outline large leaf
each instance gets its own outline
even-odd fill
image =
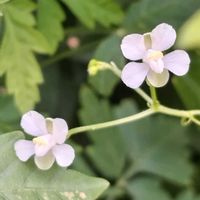
[[[40,68],[34,56],[33,51],[39,52],[40,53],[49,52],[49,46],[47,42],[41,33],[34,29],[35,22],[33,17],[31,13],[35,7],[31,1],[16,0],[10,2],[4,6],[3,12],[4,14],[4,21],[5,27],[3,39],[0,54],[0,74],[6,73],[6,85],[9,93],[14,95],[16,103],[20,110],[23,112],[32,108],[35,103],[39,101],[39,93],[38,86],[43,80]]]
[[[87,150],[90,157],[94,163],[96,167],[100,172],[108,177],[118,177],[121,172],[122,168],[124,164],[125,156],[124,144],[117,128],[111,128],[104,130],[100,130],[93,132],[89,135],[91,139],[93,144]],[[91,90],[87,87],[83,87],[80,94],[81,105],[82,105],[80,112],[80,118],[83,124],[90,124],[112,120],[113,118],[112,112],[108,101],[104,100],[99,100]]]
[[[147,177],[145,178],[139,178],[135,180],[128,183],[128,190],[135,200],[171,200],[170,196],[167,193],[161,186],[161,184],[159,181],[159,180]]]
[[[199,48],[200,46],[200,30],[199,26],[200,16],[200,10],[197,10],[194,15],[187,20],[181,28],[179,32],[179,36],[177,45],[181,48],[192,49]]]
[[[94,59],[95,58],[102,61],[109,62],[114,61],[120,68],[124,67],[125,61],[125,60],[122,55],[120,48],[121,38],[116,35],[112,35],[101,42],[99,46],[98,46],[94,55]],[[98,72],[95,76],[90,76],[89,79],[89,83],[101,94],[107,96],[111,95],[115,86],[119,81],[120,79],[113,74],[113,72],[106,70],[107,71],[102,71]]]
[[[155,174],[172,181],[182,184],[189,184],[191,180],[191,176],[193,171],[192,167],[188,159],[188,153],[186,147],[188,140],[185,132],[186,128],[182,128],[180,124],[177,120],[166,117],[157,116],[148,118],[126,125],[120,127],[123,136],[129,153],[130,158],[133,160],[132,170],[132,174],[129,174],[129,176],[136,174],[140,172],[147,172]],[[116,116],[119,118],[135,113],[137,109],[131,101],[123,101],[120,106],[115,109]]]
[[[0,167],[0,198],[9,200],[24,199],[28,199],[32,200],[39,199],[47,199],[51,200],[58,199],[68,199],[72,198],[79,199],[87,199],[92,200],[97,198],[109,185],[107,181],[99,178],[95,178],[89,177],[78,172],[71,170],[66,170],[55,166],[51,169],[47,171],[42,171],[37,169],[35,165],[31,162],[27,163],[23,163],[19,161],[14,152],[13,145],[16,140],[24,138],[23,134],[19,132],[12,132],[0,136],[0,145],[1,149],[0,154],[0,159],[4,162],[1,162]]]
[[[59,42],[63,39],[64,35],[64,31],[62,25],[63,20],[64,22],[65,16],[65,15],[62,9],[57,0],[42,0],[38,1],[38,26],[39,30],[43,33],[48,40],[49,44],[51,45],[52,53],[55,52],[58,46]]]
[[[192,109],[199,109],[200,105],[200,94],[199,96],[200,81],[199,77],[200,71],[199,64],[200,66],[200,60],[199,55],[195,55],[197,56],[191,56],[191,60],[192,60],[189,72],[186,76],[182,77],[174,77],[173,82],[174,85],[177,91],[180,96],[182,101],[183,101],[187,108]]]
[[[127,15],[124,21],[124,25],[127,30],[130,31],[151,31],[152,28],[160,23],[166,22],[176,27],[180,26],[182,22],[183,21],[187,19],[194,11],[200,7],[200,2],[195,0],[183,0],[185,1],[179,0],[142,0],[140,1],[134,2],[130,7],[128,11]],[[181,10],[181,12],[177,11]]]
[[[95,23],[98,22],[103,25],[107,27],[111,25],[112,24],[116,24],[120,23],[123,17],[123,15],[122,11],[119,6],[115,1],[111,0],[83,0],[62,0],[78,18],[83,23],[88,27],[90,28],[94,28],[95,27]]]

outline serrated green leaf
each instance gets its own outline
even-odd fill
[[[51,46],[51,53],[54,53],[56,50],[60,41],[63,39],[64,35],[64,30],[62,26],[62,22],[64,21],[65,17],[65,15],[61,7],[58,2],[59,1],[53,0],[42,0],[38,1],[38,11],[37,9],[38,15],[37,13],[38,27],[39,29],[44,35],[47,39],[49,43]]]
[[[199,48],[200,46],[200,30],[199,26],[200,16],[200,10],[197,10],[194,15],[187,20],[180,29],[179,34],[178,40],[177,42],[177,46],[180,48],[192,49]]]
[[[107,38],[101,42],[99,46],[97,48],[95,53],[94,54],[94,58],[101,61],[110,62],[112,61],[116,63],[120,68],[124,67],[125,63],[125,59],[122,55],[120,47],[121,39],[121,38],[116,35],[112,35]],[[113,74],[113,72],[112,72],[108,70],[104,71],[100,71],[94,76],[90,76],[89,79],[89,83],[101,94],[105,96],[108,96],[112,94],[113,90],[116,85],[120,80],[120,78]]]
[[[87,148],[87,152],[90,157],[99,171],[108,177],[118,177],[122,170],[124,164],[125,158],[125,153],[124,144],[119,132],[117,127],[104,130],[100,130],[93,132],[89,134],[93,144]],[[83,124],[91,124],[99,122],[104,122],[113,119],[112,111],[109,104],[107,100],[98,100],[94,93],[86,86],[81,89],[80,95],[81,109],[79,113],[80,119]]]
[[[165,190],[161,187],[160,181],[156,179],[148,177],[144,178],[139,178],[135,180],[129,182],[127,187],[129,192],[133,196],[135,200],[172,200]]]
[[[179,0],[140,0],[142,1],[133,2],[128,11],[124,21],[124,26],[127,30],[131,32],[134,31],[141,31],[148,32],[157,25],[164,22],[172,25],[176,28],[180,26],[183,21],[187,19],[190,15],[192,15],[194,11],[200,8],[200,2],[195,0],[183,0],[185,1]],[[180,10],[182,11],[180,12],[176,12]]]
[[[9,200],[24,199],[34,200],[35,199],[47,199],[51,200],[58,199],[70,199],[70,196],[76,199],[80,200],[86,198],[90,200],[96,199],[108,186],[109,184],[105,179],[95,178],[89,177],[73,170],[67,170],[57,167],[56,166],[47,171],[42,171],[36,168],[31,161],[28,163],[24,163],[18,160],[14,152],[13,146],[16,141],[24,138],[23,134],[19,132],[12,132],[0,136],[0,145],[1,149],[0,154],[0,159],[4,161],[0,165],[0,198]]]
[[[40,100],[38,85],[42,83],[43,79],[39,65],[33,53],[33,50],[40,53],[49,53],[49,46],[43,35],[32,27],[35,23],[34,19],[31,13],[35,6],[32,1],[16,0],[5,5],[3,10],[5,27],[1,48],[0,55],[0,74],[6,74],[6,85],[9,93],[14,95],[16,104],[21,112],[24,112],[32,108],[36,102]]]
[[[120,7],[115,1],[111,0],[94,0],[96,1],[90,0],[83,0],[85,1],[79,0],[62,0],[70,9],[79,19],[85,25],[90,28],[94,28],[95,27],[95,23],[97,22],[107,27],[113,24],[119,24],[121,21],[123,17],[123,13]]]
[[[168,117],[154,116],[156,117],[151,117],[126,125],[120,127],[123,136],[127,146],[129,154],[133,161],[132,170],[132,175],[136,174],[140,172],[147,172],[155,174],[171,181],[176,182],[180,184],[189,184],[191,180],[193,169],[189,161],[188,152],[186,146],[189,141],[186,135],[186,128],[181,127],[180,122],[175,119],[172,119]],[[118,118],[126,116],[135,113],[136,109],[135,105],[130,101],[123,101],[120,106],[115,109],[115,114]]]

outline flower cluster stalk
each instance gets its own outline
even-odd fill
[[[154,87],[150,85],[150,89],[151,97],[147,94],[143,90],[139,88],[134,90],[148,103],[149,107],[149,108],[143,111],[124,118],[118,119],[111,121],[94,124],[85,126],[78,127],[70,129],[68,133],[68,137],[70,137],[73,135],[83,132],[93,131],[106,128],[117,126],[136,121],[147,117],[154,114],[159,113],[171,116],[178,117],[182,119],[186,119],[188,122],[192,122],[197,125],[200,126],[200,120],[196,117],[200,116],[200,110],[181,110],[167,107],[159,103],[157,96],[156,91]],[[111,70],[114,74],[120,77],[121,73],[121,70],[116,66],[117,65],[113,62],[112,61],[107,69]]]

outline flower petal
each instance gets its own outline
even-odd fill
[[[185,51],[181,50],[175,50],[170,53],[166,54],[163,59],[166,70],[167,69],[176,75],[180,76],[184,75],[188,72],[189,68],[190,60],[189,56]]]
[[[28,160],[35,152],[34,151],[34,145],[32,141],[24,140],[19,140],[15,143],[14,148],[16,152],[17,157],[22,161],[24,162]]]
[[[176,33],[173,27],[165,23],[162,23],[154,28],[151,33],[152,49],[157,50],[163,51],[169,48],[175,43],[176,37]]]
[[[150,70],[147,75],[147,79],[150,83],[152,86],[157,87],[163,87],[168,82],[169,78],[169,74],[168,70],[164,69],[162,73],[155,73],[154,71]]]
[[[133,88],[138,88],[143,82],[144,81],[149,69],[149,66],[143,63],[141,63],[131,62],[127,64],[122,71],[121,79],[128,87]]]
[[[69,145],[67,144],[64,144],[60,145],[56,145],[53,149],[52,151],[56,159],[57,164],[61,166],[62,167],[67,167],[72,164],[73,161],[75,157],[75,153],[73,148]]]
[[[49,151],[46,155],[41,157],[35,156],[34,159],[35,163],[39,169],[43,170],[47,170],[51,168],[55,160],[55,158],[51,151]]]
[[[133,60],[137,60],[142,59],[144,55],[146,50],[144,40],[144,36],[139,34],[132,34],[124,37],[121,44],[121,49],[124,56],[125,57],[128,59]]]
[[[45,121],[44,117],[39,113],[35,111],[30,111],[26,113],[22,116],[21,122],[21,126],[24,130],[27,133],[34,136],[38,136],[43,135],[47,133]]]
[[[33,139],[33,143],[36,145],[34,147],[36,156],[40,156],[40,157],[45,155],[55,144],[56,143],[53,136],[49,134],[43,136],[41,136]]]
[[[63,144],[66,139],[67,134],[68,130],[68,126],[65,120],[59,118],[55,118],[54,120],[53,118],[53,135],[56,143],[59,144]]]

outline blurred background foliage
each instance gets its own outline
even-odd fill
[[[0,19],[0,34],[1,38],[0,59],[0,132],[4,133],[8,131],[19,129],[20,115],[28,110],[34,109],[48,116],[54,117],[58,116],[67,120],[70,128],[78,126],[120,118],[137,112],[147,105],[130,89],[125,87],[119,79],[109,71],[101,71],[97,75],[89,77],[87,73],[87,66],[90,59],[94,58],[104,61],[113,61],[122,69],[126,61],[123,57],[120,50],[120,44],[122,37],[126,34],[136,32],[142,33],[151,31],[158,24],[164,22],[171,24],[177,31],[177,41],[175,47],[188,50],[192,60],[190,71],[185,77],[172,77],[172,82],[165,87],[158,90],[160,101],[164,104],[175,108],[200,109],[200,101],[200,0],[79,0],[0,0],[0,7],[2,15]],[[71,141],[77,150],[77,157],[72,168],[89,175],[106,178],[111,184],[110,188],[102,195],[101,200],[123,199],[129,200],[200,200],[200,133],[199,128],[193,126],[183,127],[179,120],[159,115],[127,125],[75,136]],[[143,89],[148,92],[148,88],[143,84]]]

